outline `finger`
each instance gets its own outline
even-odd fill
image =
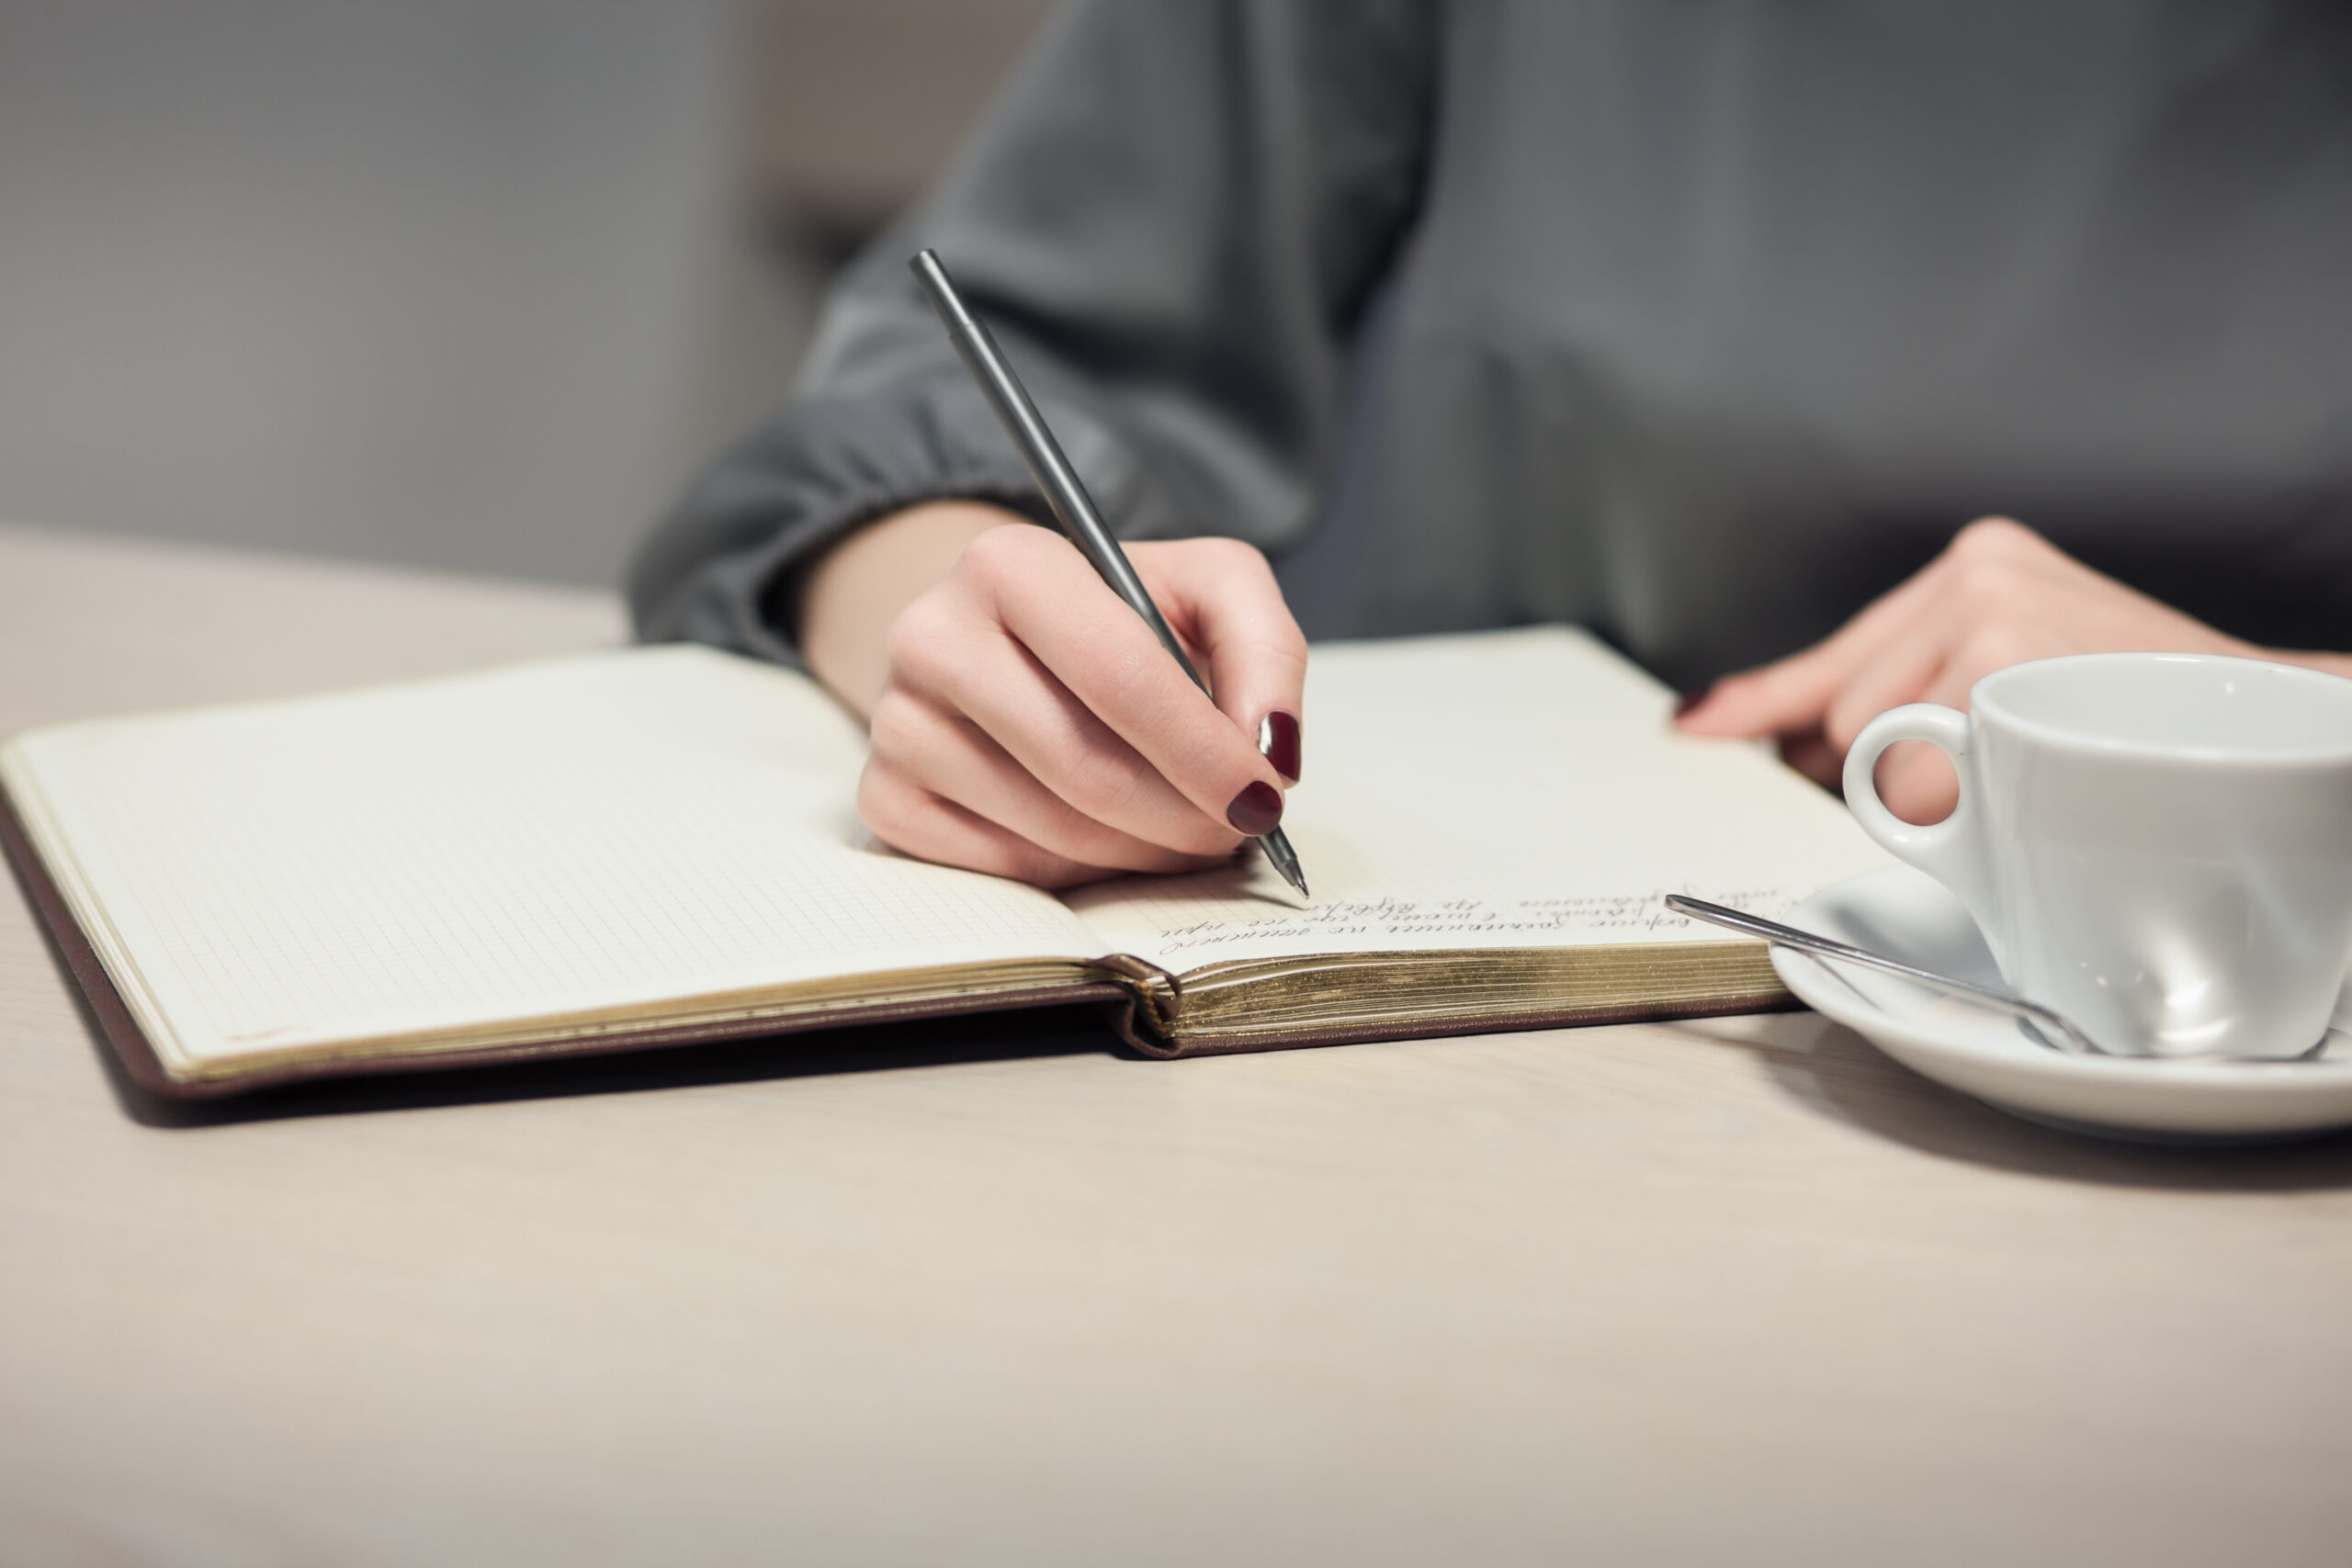
[[[1112,868],[1089,865],[1058,856],[920,787],[888,767],[870,762],[858,788],[858,808],[862,818],[884,843],[915,858],[1012,878],[1044,887],[1069,886],[1117,874]]]
[[[1065,540],[1007,529],[982,537],[964,558],[979,590],[993,603],[1004,626],[1091,714],[1136,752],[1210,823],[1247,834],[1266,833],[1280,820],[1282,800],[1277,774],[1247,735],[1185,676],[1138,615],[1104,585]],[[1059,781],[1022,753],[1012,736],[986,726],[1059,794]],[[1010,536],[1007,545],[984,552],[980,547],[1000,536]],[[1085,798],[1071,803],[1107,821]],[[1182,849],[1202,846],[1147,836]]]
[[[1951,659],[1958,621],[1951,605],[1939,599],[1923,607],[1867,661],[1850,674],[1845,685],[1832,696],[1823,717],[1825,739],[1841,756],[1870,720],[1895,706],[1924,699]]]
[[[1989,632],[1981,629],[1942,662],[1924,686],[1918,699],[1965,711],[1974,682],[1983,675],[2015,660],[2000,658],[2003,637],[1997,629]]]
[[[1200,871],[1219,863],[1230,854],[1185,854],[1140,839],[1083,814],[1051,791],[974,722],[901,689],[893,689],[877,704],[873,719],[873,752],[888,768],[919,787],[1012,833],[1047,852],[1076,863],[1135,872],[1167,873]]]
[[[1912,823],[1924,825],[1942,820],[1957,806],[1959,781],[1951,761],[1941,750],[1924,741],[1895,742],[1881,756],[1873,775],[1882,799],[1895,815]],[[1964,657],[1943,661],[1916,699],[1963,709],[1974,678]]]
[[[1082,816],[1152,845],[1191,855],[1222,855],[1237,845],[1240,835],[1230,824],[1210,818],[1101,719],[978,601],[952,594],[902,615],[891,633],[892,688],[967,718],[1046,789]],[[1155,641],[1150,646],[1159,663],[1179,682],[1184,679]],[[1081,586],[1109,593],[1091,573]],[[1114,598],[1111,603],[1141,630],[1141,623]],[[1229,729],[1226,721],[1208,708],[1214,723]]]
[[[1779,734],[1821,724],[1836,694],[1937,594],[1946,558],[1941,557],[1874,602],[1826,640],[1775,662],[1724,677],[1675,720],[1679,728],[1694,733],[1749,737]]]
[[[1951,761],[1939,749],[1923,742],[1907,740],[1890,746],[1881,758],[1873,775],[1881,799],[1894,815],[1913,824],[1925,825],[1943,820],[1957,805],[1959,783]]]
[[[1136,569],[1182,639],[1205,651],[1204,670],[1217,707],[1246,733],[1286,783],[1296,783],[1302,768],[1303,688],[1307,660],[1307,645],[1263,555],[1245,543],[1220,537],[1135,546]]]

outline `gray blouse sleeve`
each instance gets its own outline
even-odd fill
[[[1402,0],[1095,0],[1060,17],[936,192],[868,249],[831,298],[791,405],[707,468],[639,552],[628,588],[639,635],[648,640],[692,639],[796,663],[780,605],[795,568],[861,522],[922,500],[983,497],[1044,515],[1023,469],[904,268],[916,248],[933,245],[1005,348],[1114,529],[1129,538],[1227,534],[1276,549],[1304,532],[1335,453],[1351,339],[1413,217],[1419,191],[1437,49],[1423,6]]]

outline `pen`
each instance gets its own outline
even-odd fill
[[[909,265],[940,316],[955,345],[1014,444],[1066,536],[1114,591],[1139,615],[1185,674],[1205,693],[1208,689],[1090,499],[1058,444],[984,325],[960,298],[935,253],[926,247],[910,259]],[[1258,839],[1270,863],[1302,897],[1309,896],[1298,861],[1279,826]]]

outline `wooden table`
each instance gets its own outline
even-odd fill
[[[142,1100],[118,1081],[21,899],[0,893],[0,1558],[12,1562],[1271,1563],[1726,1562],[2352,1562],[2352,1140],[2205,1156],[2098,1145],[2030,1128],[1923,1081],[1814,1015],[1534,1033],[1154,1065],[1116,1056],[1085,1015],[1058,1014],[311,1092],[195,1116]],[[0,529],[0,726],[427,674],[619,639],[619,610],[596,594]]]

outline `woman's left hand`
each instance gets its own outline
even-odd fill
[[[1964,709],[1973,682],[1996,670],[2025,660],[2075,653],[2132,650],[2192,651],[2261,658],[2265,651],[2214,629],[2072,559],[2030,529],[2007,518],[1987,518],[1963,527],[1938,558],[1819,644],[1771,664],[1724,678],[1676,718],[1689,734],[1780,738],[1786,759],[1825,784],[1837,782],[1848,749],[1867,721],[1888,708],[1920,700]],[[1957,800],[1951,763],[1932,748],[1909,742],[1891,749],[1879,772],[1880,795],[1897,815],[1917,822],[1940,819]]]

